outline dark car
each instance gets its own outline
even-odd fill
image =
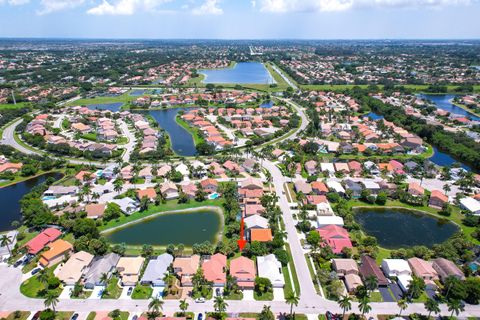
[[[23,260],[19,260],[15,262],[13,266],[15,267],[15,268],[20,266],[23,262]]]
[[[133,291],[133,287],[129,287],[128,292],[127,290],[127,295],[130,296],[131,295]]]
[[[32,270],[31,274],[34,275],[41,271],[43,269],[39,268],[36,268]]]
[[[38,320],[40,316],[41,312],[39,311],[37,311],[32,318],[32,320]]]
[[[338,317],[336,315],[329,311],[327,311],[325,315],[327,319],[328,320],[338,320]]]
[[[132,320],[137,320],[138,318],[137,314],[136,316],[135,314],[132,318]]]
[[[220,288],[216,288],[216,296],[221,296],[221,292]]]
[[[70,319],[71,320],[76,320],[78,318],[79,314],[77,313],[75,313],[75,315],[74,313]]]
[[[198,320],[202,320],[203,318],[203,314],[201,313],[199,313],[197,319]]]

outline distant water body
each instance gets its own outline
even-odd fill
[[[467,117],[471,119],[476,121],[480,121],[480,117],[477,116],[453,104],[451,101],[456,95],[439,95],[423,94],[419,94],[419,97],[430,100],[435,104],[437,108],[444,110],[451,113],[455,115]]]
[[[275,81],[272,76],[263,64],[259,62],[238,62],[233,68],[213,69],[202,69],[197,71],[205,76],[203,83],[207,83],[217,84],[221,83],[230,84],[273,84]]]

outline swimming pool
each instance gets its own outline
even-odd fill
[[[42,198],[43,201],[48,200],[52,200],[57,198],[54,196],[45,196],[43,197]]]
[[[215,193],[210,194],[208,197],[208,199],[212,200],[216,199],[220,197],[220,194],[215,192]]]

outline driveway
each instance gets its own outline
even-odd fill
[[[59,297],[59,299],[70,299],[71,294],[73,290],[74,286],[65,286]]]
[[[153,287],[153,291],[151,296],[152,298],[157,297],[162,299],[163,297],[163,292],[165,288],[164,286],[159,286],[161,287]]]
[[[403,292],[397,283],[392,283],[388,285],[393,294],[396,300],[399,300],[403,298]]]
[[[243,291],[243,300],[246,301],[254,301],[254,291],[251,289],[246,289],[244,290]]]
[[[273,288],[274,301],[285,301],[284,292],[283,288]]]
[[[104,286],[95,286],[89,299],[101,299],[102,294],[104,290]]]
[[[129,288],[133,288],[135,287],[131,286],[133,287],[125,286],[123,289],[123,290],[120,297],[118,298],[121,299],[131,299],[131,294],[129,297],[128,292]],[[133,293],[133,289],[132,289],[132,293]]]
[[[394,302],[396,301],[392,296],[390,293],[390,289],[389,291],[388,287],[380,287],[379,290],[380,293],[384,302]]]

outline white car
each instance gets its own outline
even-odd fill
[[[205,303],[205,298],[201,297],[200,298],[196,298],[195,301],[197,303]]]

